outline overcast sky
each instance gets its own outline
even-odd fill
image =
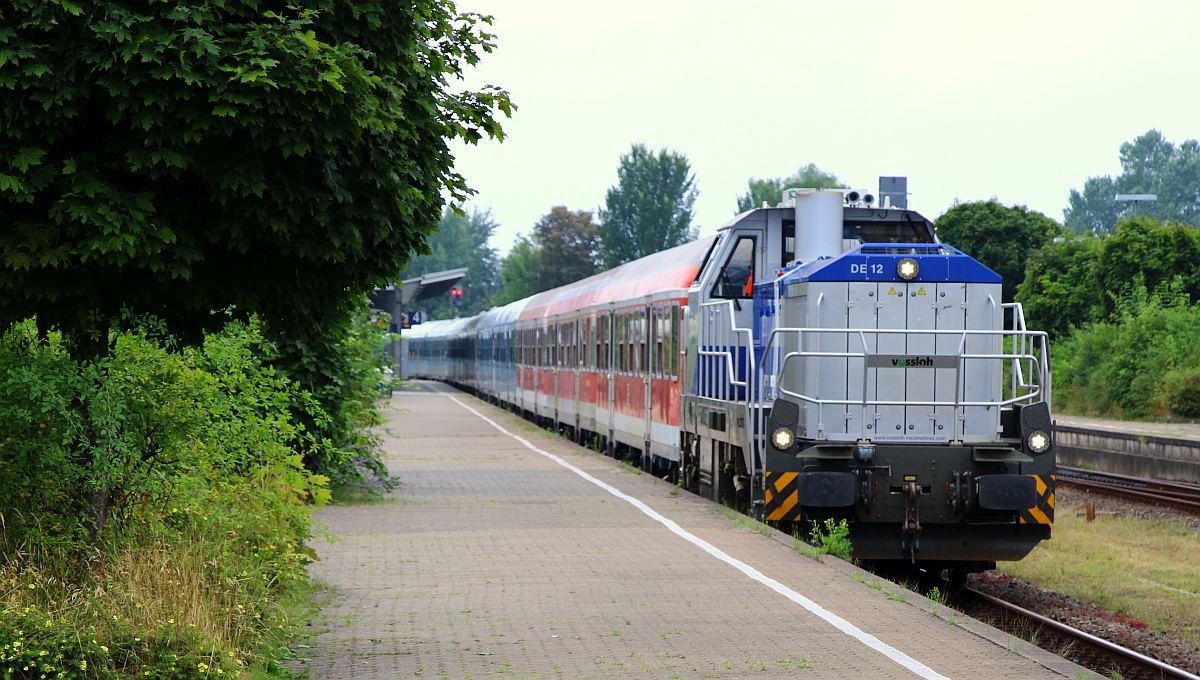
[[[499,226],[491,244],[503,252],[555,204],[582,211],[603,207],[605,191],[615,184],[619,158],[636,142],[681,153],[689,159],[699,191],[694,222],[707,235],[729,220],[749,177],[784,177],[811,161],[853,187],[876,192],[879,175],[907,175],[911,207],[934,220],[957,201],[996,199],[1007,205],[1023,204],[1061,222],[1069,193],[1091,176],[1119,173],[1118,146],[1155,127],[1175,144],[1200,137],[1200,0],[979,1],[975,0],[771,1],[633,0],[459,0],[457,9],[493,15],[498,48],[467,75],[466,88],[492,83],[508,90],[519,109],[505,124],[507,140],[455,147],[457,169],[478,193],[470,205],[489,210]]]

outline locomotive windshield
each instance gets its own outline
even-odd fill
[[[936,243],[931,224],[923,218],[917,219],[857,220],[847,214],[843,227],[843,238],[856,240],[863,243]]]
[[[747,235],[740,238],[723,267],[712,294],[714,298],[731,299],[744,298],[751,299],[754,281],[755,239]]]

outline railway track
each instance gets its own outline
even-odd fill
[[[975,618],[985,621],[1010,633],[1029,640],[1034,644],[1096,671],[1126,680],[1151,679],[1200,680],[1200,676],[1175,667],[1036,613],[970,588],[964,588],[955,595],[951,604]]]
[[[1200,486],[1181,483],[1153,480],[1064,466],[1058,466],[1057,481],[1095,492],[1103,493],[1142,502],[1153,503],[1200,515]]]

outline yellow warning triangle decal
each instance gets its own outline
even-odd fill
[[[897,293],[894,287],[893,287],[889,289],[888,295],[897,295]]]
[[[921,288],[920,288],[917,294],[917,295],[922,296],[926,295],[925,291],[924,291],[923,287]]]

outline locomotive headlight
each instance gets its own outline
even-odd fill
[[[1035,453],[1042,453],[1049,449],[1050,445],[1050,437],[1044,432],[1038,430],[1029,435],[1027,439],[1027,443],[1030,450]]]
[[[785,450],[791,447],[794,442],[794,435],[792,431],[784,427],[780,427],[772,434],[772,442],[777,449],[781,450]]]
[[[916,277],[919,272],[919,267],[916,260],[909,257],[904,257],[897,264],[896,270],[899,277],[904,280],[910,280]]]

